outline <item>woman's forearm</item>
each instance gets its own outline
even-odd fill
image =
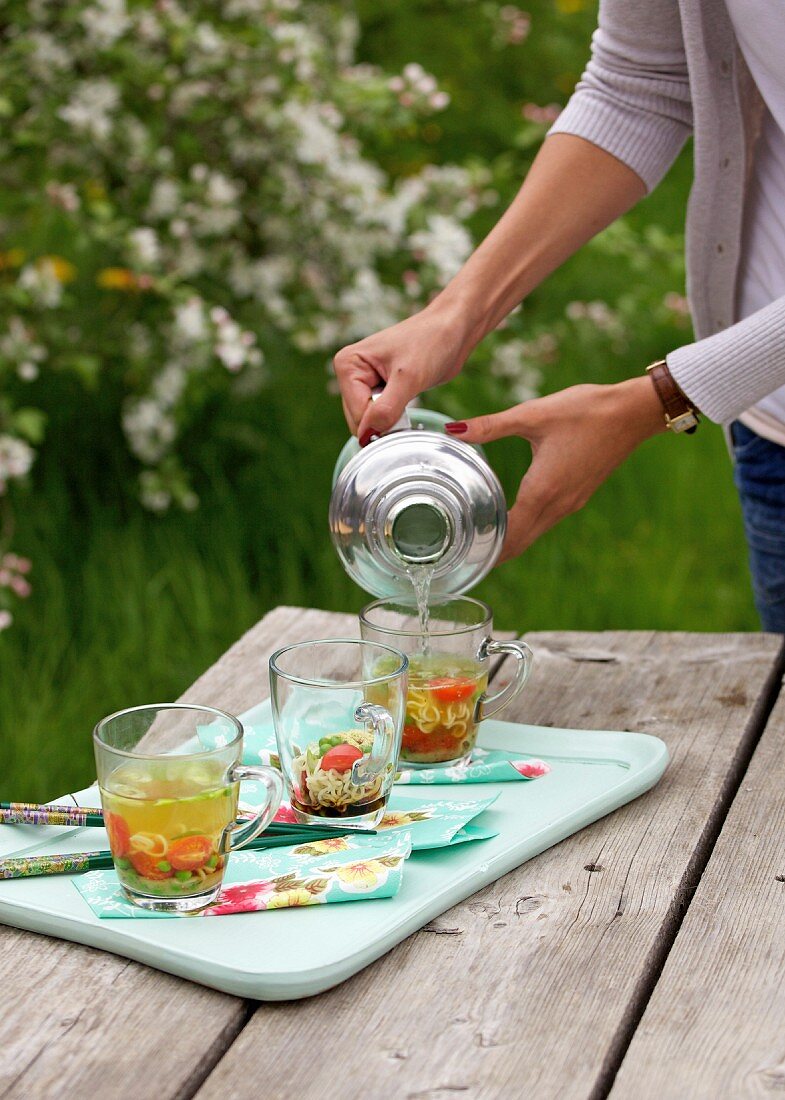
[[[515,200],[461,270],[432,303],[433,312],[445,312],[463,328],[465,341],[473,347],[487,334],[547,276],[591,238],[642,199],[647,191],[641,178],[620,160],[584,139],[559,132],[545,140]]]

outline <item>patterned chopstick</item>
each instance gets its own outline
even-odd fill
[[[107,849],[98,851],[68,854],[53,854],[0,858],[0,879],[6,879],[79,872],[100,869],[111,869],[113,865],[111,854]],[[338,830],[314,827],[306,827],[299,832],[265,839],[264,835],[237,851],[262,851],[273,848],[299,845],[340,835]],[[375,830],[362,830],[364,834],[375,833]]]
[[[44,805],[16,802],[0,802],[0,824],[56,825],[61,826],[103,826],[103,815],[101,809],[89,807],[79,807],[71,805]]]
[[[0,879],[25,878],[34,876],[81,872],[97,869],[108,869],[112,867],[111,854],[102,852],[61,854],[15,857],[0,860]]]
[[[101,808],[71,806],[67,805],[45,805],[29,803],[0,802],[0,824],[61,825],[88,827],[104,827],[103,813]],[[264,831],[263,836],[285,836],[290,834],[299,835],[308,830],[311,836],[320,831],[326,836],[333,835],[334,830],[323,827],[290,822],[271,822]],[[365,833],[375,833],[375,830],[361,830]]]

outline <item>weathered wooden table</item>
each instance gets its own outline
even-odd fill
[[[620,633],[545,633],[527,636],[537,656],[534,679],[504,717],[563,727],[629,729],[655,733],[667,742],[673,759],[661,783],[646,795],[541,855],[453,909],[337,989],[306,1001],[269,1004],[247,1003],[96,950],[7,928],[0,929],[0,978],[5,1008],[0,1023],[0,1097],[94,1096],[99,1100],[179,1097],[326,1100],[488,1098],[728,1098],[779,1095],[785,1090],[785,779],[781,746],[785,737],[785,701],[777,701],[784,665],[780,638],[770,635]],[[267,696],[267,655],[283,642],[357,633],[352,617],[283,607],[265,617],[182,697],[240,712]]]

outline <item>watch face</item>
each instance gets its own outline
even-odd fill
[[[691,409],[674,418],[666,417],[668,428],[675,432],[683,432],[698,425],[698,419],[695,413]]]

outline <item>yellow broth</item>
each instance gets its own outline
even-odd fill
[[[237,813],[238,784],[226,784],[225,769],[219,762],[198,760],[131,761],[111,773],[101,791],[104,817],[116,870],[121,882],[131,890],[147,895],[165,897],[186,897],[205,892],[220,884],[224,865],[222,838],[224,831],[235,821]]]

